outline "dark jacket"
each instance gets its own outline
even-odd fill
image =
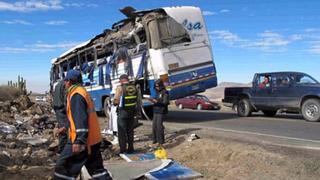
[[[88,120],[87,103],[85,99],[79,94],[75,94],[71,99],[71,107],[72,117],[73,117],[76,129],[88,130]],[[86,131],[79,131],[81,132],[77,132],[77,137],[75,141],[75,144],[84,144],[87,142],[88,132]]]
[[[66,91],[64,86],[64,82],[62,80],[58,82],[52,95],[53,95],[53,108],[56,114],[56,117],[58,122],[58,126],[59,128],[64,127],[68,128],[69,124],[66,113]]]
[[[54,90],[53,95],[53,106],[54,110],[58,110],[63,109],[66,107],[66,95],[65,90],[64,83],[62,80],[58,82]]]
[[[157,92],[156,97],[157,103],[154,104],[153,108],[153,112],[155,113],[166,114],[168,113],[169,97],[168,91],[165,89],[163,89],[159,92]]]

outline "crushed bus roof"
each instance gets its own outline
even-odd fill
[[[136,11],[129,12],[129,16],[128,16],[127,12],[122,12],[123,9],[128,8],[128,6],[119,11],[121,12],[126,16],[128,17],[117,22],[112,25],[112,29],[105,29],[102,33],[97,35],[93,38],[78,45],[70,49],[63,53],[58,57],[54,59],[52,59],[51,63],[53,64],[57,63],[67,57],[73,53],[75,53],[80,50],[81,50],[89,45],[99,38],[104,36],[108,34],[109,33],[118,32],[118,30],[124,26],[132,21],[134,21],[134,18],[138,17],[142,17],[147,14],[153,12],[160,12],[162,11],[166,13],[171,16],[173,11],[178,8],[181,8],[187,10],[195,9],[199,9],[198,7],[190,6],[176,6],[172,7],[166,7],[151,9]],[[135,10],[133,7],[131,10]],[[130,6],[129,9],[131,8]]]

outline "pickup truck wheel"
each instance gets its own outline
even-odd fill
[[[197,110],[202,110],[202,105],[201,104],[197,104],[197,108],[196,106]]]
[[[238,115],[242,117],[247,117],[251,115],[252,111],[252,107],[248,99],[242,99],[238,102],[236,110]]]
[[[301,111],[303,116],[305,120],[314,122],[319,121],[320,121],[320,100],[316,99],[308,99],[303,103]]]
[[[181,104],[179,104],[178,107],[179,109],[183,109],[183,105]]]
[[[272,117],[276,115],[277,111],[271,110],[262,110],[262,112],[263,112],[265,116],[270,117]]]

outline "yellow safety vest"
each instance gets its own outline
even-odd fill
[[[127,84],[122,85],[122,99],[123,97],[122,108],[124,108],[126,110],[128,110],[135,109],[137,102],[137,90],[134,84],[129,83]]]

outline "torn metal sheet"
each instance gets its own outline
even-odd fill
[[[157,159],[156,158],[154,154],[155,153],[135,153],[133,154],[120,154],[120,158],[121,157],[128,162],[137,161],[153,160]]]
[[[178,163],[174,161],[172,161],[169,165],[157,171],[152,171],[144,175],[146,177],[151,180],[175,180],[190,179],[194,179],[202,177],[203,176],[199,173],[187,167],[183,166]]]
[[[161,169],[162,169],[170,164],[171,160],[148,160],[144,161],[135,161],[131,162],[111,163],[106,163],[104,164],[106,169],[110,172],[114,180],[136,179],[142,177],[149,172],[157,171]],[[125,174],[124,172],[125,169]]]
[[[163,166],[160,168],[151,170],[147,173],[145,175],[146,178],[153,180],[170,180],[189,179],[193,179],[198,178],[203,176],[199,173],[187,167],[183,166],[176,162],[172,160],[171,161],[167,166]],[[129,162],[143,162],[152,160],[156,159],[155,155],[152,153],[138,153],[134,154],[121,154],[120,156],[124,159]]]

